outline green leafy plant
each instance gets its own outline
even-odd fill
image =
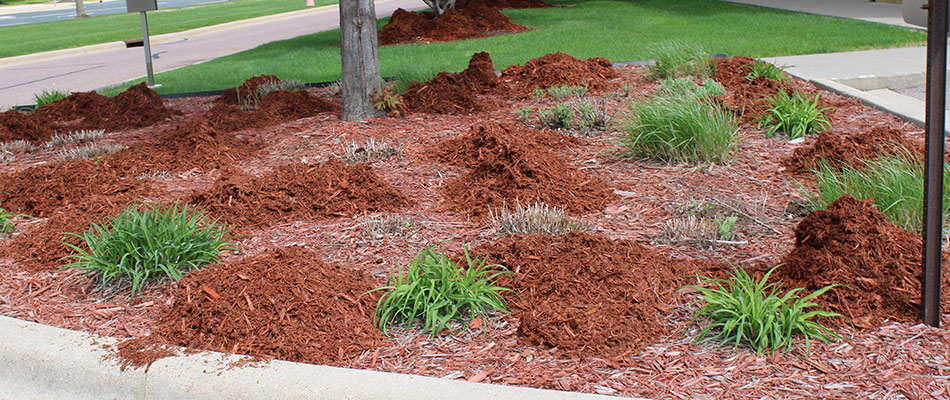
[[[423,323],[422,332],[429,332],[433,337],[447,328],[452,320],[469,320],[477,315],[487,314],[495,310],[508,312],[501,293],[510,289],[492,285],[498,276],[510,273],[504,267],[496,264],[486,265],[484,261],[471,256],[466,248],[463,252],[465,266],[459,266],[443,252],[436,252],[427,247],[416,256],[405,269],[398,268],[390,273],[387,286],[372,290],[384,292],[378,301],[374,324],[385,333],[391,325],[404,323],[409,324],[418,318]]]
[[[730,158],[733,150],[738,144],[738,123],[730,113],[691,92],[661,94],[648,99],[632,103],[632,112],[628,114],[622,124],[621,143],[630,149],[631,155],[638,157],[668,162],[708,162],[723,163]]]
[[[819,108],[819,95],[817,94],[811,99],[799,92],[790,95],[784,91],[779,91],[776,95],[765,98],[769,106],[759,122],[759,128],[765,127],[765,134],[770,137],[777,131],[785,132],[792,140],[809,134],[816,133],[831,128],[831,124],[824,112],[833,107]]]
[[[582,96],[588,92],[588,88],[581,86],[575,86],[561,85],[559,86],[554,86],[547,88],[546,92],[556,101],[562,101],[568,98],[576,96]]]
[[[515,112],[521,119],[522,123],[526,124],[530,124],[530,118],[534,111],[528,106],[524,106],[515,110]]]
[[[44,90],[38,94],[34,94],[34,100],[37,107],[53,103],[53,102],[64,99],[70,95],[70,93],[65,91],[51,90]]]
[[[750,65],[751,72],[745,77],[750,81],[761,76],[771,80],[780,81],[786,81],[789,79],[785,74],[783,69],[765,61],[761,60],[754,60],[756,61]]]
[[[21,217],[30,218],[29,215],[7,212],[4,208],[0,208],[0,234],[12,233],[16,231],[16,225],[13,221],[13,218],[17,217]]]
[[[743,269],[736,266],[728,280],[698,276],[700,280],[709,286],[687,286],[699,292],[701,298],[695,303],[705,303],[693,317],[708,317],[711,323],[700,331],[697,341],[716,341],[737,347],[742,343],[747,343],[758,353],[764,350],[774,351],[783,348],[790,350],[797,335],[804,336],[806,348],[810,350],[810,340],[831,341],[842,337],[815,321],[820,318],[841,316],[839,314],[822,310],[812,300],[836,286],[829,285],[805,296],[801,296],[802,288],[793,289],[780,296],[781,283],[767,283],[768,279],[778,266],[770,269],[761,280],[756,281]]]
[[[398,94],[387,88],[384,88],[372,94],[371,99],[375,108],[378,110],[384,111],[391,117],[399,117],[403,106],[401,95]]]
[[[179,202],[167,207],[158,205],[130,206],[103,224],[94,223],[88,230],[80,234],[70,233],[84,242],[86,248],[68,244],[77,254],[65,257],[75,261],[62,268],[76,268],[98,277],[103,285],[117,279],[130,281],[133,297],[147,281],[163,276],[178,280],[184,271],[199,269],[210,263],[218,261],[219,251],[233,248],[224,238],[228,231],[226,227],[216,221],[208,221],[204,214]]]
[[[724,240],[730,240],[735,233],[734,231],[737,220],[738,222],[738,217],[734,216],[729,216],[725,218],[716,218],[714,222],[718,229],[718,233],[719,239]]]
[[[546,91],[540,88],[536,88],[532,90],[532,97],[535,102],[538,103],[542,102],[546,96]]]
[[[673,42],[657,46],[652,49],[652,56],[654,63],[648,67],[648,74],[655,79],[661,79],[692,76],[697,77],[711,77],[715,69],[715,63],[708,57],[708,53],[701,47],[692,44],[677,42]]]
[[[574,109],[569,105],[565,103],[561,103],[550,107],[539,109],[537,113],[540,125],[554,129],[567,128],[571,126],[576,115]]]
[[[632,95],[633,85],[629,83],[621,83],[620,86],[622,92],[622,96],[625,97],[629,97]]]

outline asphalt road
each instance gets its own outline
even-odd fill
[[[59,2],[55,5],[50,4],[39,11],[32,10],[28,11],[7,13],[0,15],[0,27],[71,19],[75,17],[75,2],[69,1],[67,2]],[[94,16],[123,13],[127,12],[125,0],[85,0],[84,4],[86,15]],[[158,0],[158,9],[163,9],[223,2],[228,0]]]
[[[10,66],[0,67],[0,110],[10,106],[32,104],[34,94],[47,90],[74,91],[87,91],[145,76],[144,48],[133,48],[120,48],[85,54],[80,54]],[[201,62],[246,50],[273,41],[286,39],[339,27],[339,11],[335,6],[296,12],[267,18],[265,22],[251,24],[245,23],[236,24],[230,28],[195,34],[189,33],[164,35],[169,40],[162,43],[152,43],[153,66],[155,73]],[[426,7],[421,0],[377,0],[376,11],[378,19],[389,15],[397,8],[419,10]]]

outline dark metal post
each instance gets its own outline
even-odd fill
[[[153,73],[152,60],[152,55],[150,47],[147,18],[145,11],[140,11],[143,34],[143,41],[146,61],[147,77],[147,84],[150,88],[155,86]]]
[[[929,5],[928,34],[926,124],[926,147],[924,180],[925,186],[923,233],[923,263],[921,315],[924,323],[931,326],[938,327],[940,323],[940,302],[943,189],[945,110],[948,19],[947,0],[930,0]]]

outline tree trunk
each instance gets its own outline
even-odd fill
[[[84,6],[84,0],[75,0],[76,8],[76,17],[78,18],[86,16]]]
[[[342,116],[343,121],[361,120],[382,115],[382,112],[374,107],[371,97],[373,93],[380,91],[381,82],[377,49],[377,25],[373,0],[340,0],[340,8],[342,76],[343,111]]]

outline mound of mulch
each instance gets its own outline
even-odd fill
[[[795,88],[794,83],[771,80],[761,76],[751,80],[747,79],[755,59],[747,57],[716,58],[716,68],[714,79],[723,85],[726,90],[726,94],[721,100],[723,105],[734,112],[743,124],[756,122],[760,119],[768,105],[764,99],[783,91],[790,93]]]
[[[500,9],[516,9],[539,8],[550,8],[550,5],[539,0],[458,0],[455,5],[455,9],[464,9],[482,6]]]
[[[688,283],[687,278],[698,273],[706,274],[720,267],[693,261],[671,259],[653,250],[630,241],[614,241],[601,236],[587,233],[572,232],[562,237],[539,235],[513,235],[474,249],[475,253],[485,257],[489,262],[503,265],[515,273],[496,282],[513,290],[506,298],[519,322],[518,343],[556,349],[561,357],[596,357],[621,361],[626,357],[672,333],[663,326],[664,315],[670,315],[670,310],[661,299],[669,299],[673,291]]]
[[[114,97],[106,97],[94,92],[84,92],[74,93],[63,99],[40,107],[31,113],[21,113],[17,111],[6,111],[0,118],[0,141],[6,141],[23,139],[36,143],[46,141],[56,133],[65,133],[69,131],[103,129],[110,132],[145,127],[164,120],[178,112],[166,108],[163,100],[143,83],[134,86]],[[20,116],[12,116],[17,112]]]
[[[369,277],[347,266],[325,264],[317,254],[302,247],[293,246],[266,251],[233,263],[213,265],[186,275],[177,285],[174,303],[162,312],[156,328],[149,337],[127,341],[119,345],[119,355],[126,364],[136,366],[146,365],[170,353],[154,350],[159,345],[179,345],[191,349],[215,351],[315,364],[335,364],[350,356],[377,347],[384,337],[371,323],[378,295],[362,295],[375,287]]]
[[[393,13],[390,20],[378,33],[378,45],[391,45],[409,43],[442,42],[491,36],[507,33],[525,32],[528,28],[513,22],[496,8],[480,6],[461,9],[451,9],[444,12],[442,16],[436,18],[433,12],[416,13],[398,9]]]
[[[808,172],[816,167],[822,159],[833,165],[848,165],[859,167],[859,160],[869,160],[876,159],[884,154],[898,154],[906,150],[915,154],[922,160],[924,155],[920,150],[920,146],[906,138],[901,131],[884,126],[876,126],[867,131],[854,135],[848,135],[836,132],[832,130],[820,132],[812,145],[795,149],[794,153],[782,161],[788,172],[795,174]]]
[[[556,147],[552,146],[556,139],[542,132],[490,122],[473,128],[463,136],[438,143],[427,152],[428,157],[453,165],[471,168],[469,172],[448,182],[444,189],[446,209],[480,218],[486,214],[489,208],[500,208],[507,204],[541,202],[581,214],[599,211],[617,197],[604,181],[597,177],[588,175],[571,166],[567,160],[556,153]]]
[[[481,96],[488,94],[502,94],[504,88],[494,70],[493,63],[488,53],[482,52],[473,55],[467,69],[459,73],[441,72],[426,83],[412,82],[403,97],[403,102],[407,111],[442,114],[469,114],[494,109],[498,105]]]
[[[319,220],[344,216],[350,217],[365,212],[395,211],[412,205],[412,201],[380,178],[368,164],[347,165],[337,160],[330,160],[321,164],[308,164],[298,163],[281,166],[268,175],[258,178],[234,168],[226,168],[210,190],[194,195],[190,201],[203,206],[212,215],[221,217],[231,225],[241,228],[253,228],[264,227],[283,222],[299,220]]]
[[[816,300],[824,309],[843,314],[847,319],[835,319],[830,322],[845,325],[849,321],[861,328],[877,328],[886,319],[902,322],[916,322],[919,318],[921,294],[922,240],[919,234],[904,230],[891,224],[870,200],[860,201],[849,195],[845,195],[824,210],[816,211],[807,216],[795,229],[795,247],[785,258],[785,264],[774,273],[775,278],[784,280],[786,288],[801,287],[810,292],[832,284],[841,285],[827,292]],[[941,291],[949,294],[950,282],[945,277]],[[943,308],[950,306],[949,297],[943,296]]]
[[[215,99],[215,103],[223,103],[235,105],[240,105],[240,100],[257,93],[258,87],[267,84],[273,84],[279,82],[279,78],[274,75],[259,75],[246,80],[240,85],[238,87],[226,89],[219,97]]]
[[[501,80],[513,87],[520,88],[523,96],[530,95],[533,89],[545,89],[549,87],[562,85],[587,87],[591,91],[613,90],[617,86],[609,81],[620,76],[612,67],[612,63],[605,58],[598,57],[581,60],[567,54],[556,52],[529,61],[523,65],[512,65],[502,71]]]

